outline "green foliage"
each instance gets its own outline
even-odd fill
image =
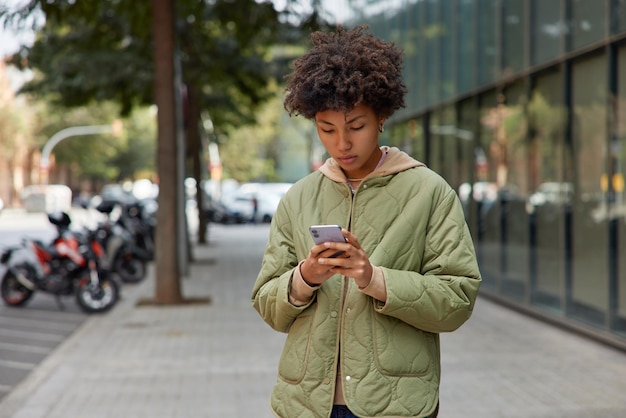
[[[77,136],[67,138],[56,145],[52,153],[57,163],[71,167],[78,178],[90,179],[94,181],[115,182],[134,177],[136,172],[142,170],[154,170],[154,155],[156,147],[156,129],[153,113],[145,107],[134,111],[124,122],[123,134],[119,138],[110,134]],[[41,122],[36,128],[40,134],[37,140],[40,149],[51,136],[63,129],[74,126],[108,125],[112,123],[119,113],[119,105],[109,102],[80,107],[70,108],[61,107],[41,101],[35,119]]]
[[[4,104],[0,104],[0,156],[9,159],[14,153],[18,143],[24,136],[26,130],[21,117],[21,114],[10,106]]]
[[[279,152],[276,148],[278,143],[278,129],[280,116],[284,111],[281,104],[281,98],[274,89],[275,96],[259,109],[256,123],[237,128],[230,129],[228,133],[228,140],[220,144],[220,153],[224,170],[224,177],[232,178],[240,182],[257,181],[277,181],[281,180],[275,170]]]
[[[38,76],[23,90],[40,94],[58,93],[59,100],[66,106],[81,106],[93,101],[114,100],[121,104],[121,113],[126,116],[136,104],[153,104],[153,67],[150,22],[151,10],[149,2],[137,2],[126,0],[90,2],[31,0],[20,10],[40,10],[45,16],[45,25],[38,32],[35,44],[15,57],[14,63],[21,66],[25,64],[38,70]],[[252,0],[219,0],[212,2],[176,1],[178,43],[184,81],[190,88],[198,88],[202,93],[201,107],[211,112],[216,125],[245,123],[253,119],[252,110],[268,97],[265,88],[272,67],[267,59],[269,47],[279,42],[284,31],[272,3]],[[0,9],[0,16],[10,12]]]
[[[98,114],[96,103],[116,102],[119,115],[130,116],[134,108],[153,104],[154,81],[151,2],[126,0],[79,1],[72,0],[27,0],[12,8],[0,3],[0,20],[21,26],[32,24],[36,30],[36,41],[14,57],[13,64],[21,68],[29,67],[35,70],[36,77],[23,88],[22,92],[52,101],[54,108],[79,108],[54,117],[53,111],[40,123],[41,143],[57,130],[70,125],[102,124],[102,120],[112,121],[112,114]],[[274,177],[271,165],[279,151],[264,134],[259,136],[257,127],[244,128],[256,120],[255,110],[275,93],[268,89],[268,80],[283,78],[294,55],[299,55],[301,51],[282,48],[282,54],[276,54],[279,45],[307,42],[309,32],[323,25],[320,0],[288,0],[284,11],[278,13],[270,1],[242,0],[216,0],[212,1],[176,0],[175,4],[177,19],[175,28],[183,82],[198,95],[201,111],[210,113],[218,135],[229,131],[229,141],[245,143],[245,137],[252,143],[245,149],[256,150],[247,157],[253,159],[261,154],[263,161],[248,161],[240,168],[242,157],[234,158],[231,169],[236,177]],[[72,140],[71,147],[60,145],[55,154],[60,162],[74,164],[79,175],[94,178],[118,179],[130,177],[143,165],[150,171],[154,166],[154,130],[129,134],[126,142],[111,138],[99,139]],[[234,133],[234,127],[244,127],[242,133]],[[312,10],[304,16],[297,14],[302,10]]]
[[[156,121],[153,108],[138,108],[133,111],[129,117],[124,122],[124,134],[116,154],[110,161],[110,165],[118,167],[118,175],[114,180],[117,182],[130,179],[136,179],[144,177],[151,177],[156,173],[155,162],[157,132],[156,131]]]

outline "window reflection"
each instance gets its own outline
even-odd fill
[[[502,233],[499,215],[500,211],[497,205],[498,173],[505,173],[501,170],[502,156],[501,148],[498,138],[502,125],[501,121],[502,115],[498,106],[498,94],[493,91],[481,96],[480,115],[480,132],[476,151],[475,180],[477,189],[486,191],[480,193],[481,199],[478,203],[479,224],[481,240],[478,244],[478,254],[484,285],[496,288],[501,274],[501,258],[502,250],[501,243]],[[495,195],[487,192],[496,189]]]
[[[434,112],[430,122],[431,145],[428,160],[429,166],[446,178],[448,182],[454,189],[458,189],[460,183],[459,174],[458,152],[459,148],[457,133],[457,129],[455,125],[455,112],[453,107],[449,106],[438,112]]]
[[[479,253],[481,268],[486,275],[487,285],[496,286],[499,291],[517,299],[525,299],[530,278],[530,236],[529,219],[526,207],[526,197],[528,193],[528,150],[527,141],[528,131],[525,112],[526,99],[522,83],[509,87],[500,93],[493,92],[485,95],[482,99],[480,122],[480,138],[476,152],[476,179],[470,194],[477,203],[479,245]],[[469,193],[468,186],[459,190],[462,194]]]
[[[577,49],[599,40],[604,36],[605,26],[606,2],[602,1],[572,0],[571,6],[572,12],[572,18],[570,24],[572,40],[571,43],[571,49]]]
[[[528,194],[528,127],[525,109],[527,98],[523,83],[517,83],[508,86],[503,92],[499,104],[503,125],[500,139],[504,157],[501,169],[505,171],[499,184],[499,200],[502,222],[504,247],[502,292],[517,299],[525,299],[530,276],[529,218],[526,208],[526,201]]]
[[[499,67],[497,62],[498,50],[497,42],[498,0],[478,0],[478,9],[477,13],[478,25],[480,29],[478,32],[478,72],[479,84],[485,84],[495,80],[499,71]]]
[[[457,7],[457,34],[456,38],[457,46],[457,87],[459,92],[465,92],[471,90],[475,85],[476,51],[475,33],[476,31],[476,20],[463,17],[468,16],[473,16],[474,12],[475,0],[459,0]]]
[[[553,309],[563,310],[566,248],[565,229],[569,199],[555,198],[563,188],[565,158],[562,126],[565,120],[562,100],[563,96],[563,79],[560,71],[552,69],[536,77],[528,108],[530,129],[529,197],[527,209],[530,215],[531,239],[531,249],[533,253],[532,293],[531,302],[535,304],[546,305]]]
[[[616,302],[615,300],[617,319],[615,327],[622,332],[626,332],[626,257],[624,256],[626,244],[626,200],[624,180],[626,174],[626,45],[618,49],[617,73],[618,77],[618,90],[613,111],[615,120],[615,134],[612,138],[610,151],[613,164],[612,177],[613,202],[614,226],[617,239],[616,246],[613,250],[616,261]]]
[[[611,25],[612,33],[617,33],[622,32],[626,30],[626,0],[615,0],[610,2],[610,11]]]
[[[455,59],[454,58],[453,32],[455,27],[454,16],[454,2],[449,1],[439,2],[440,10],[440,19],[441,33],[439,62],[440,70],[439,97],[443,100],[450,98],[455,92],[454,79],[453,81]]]
[[[469,229],[475,241],[483,241],[479,234],[479,228],[477,208],[478,196],[472,196],[472,193],[479,193],[476,186],[472,191],[472,181],[475,176],[475,165],[477,161],[475,157],[475,133],[477,128],[478,110],[474,99],[469,99],[462,102],[459,106],[458,123],[458,127],[456,135],[459,139],[460,145],[459,158],[460,170],[460,177],[463,182],[459,187],[458,192],[465,211]]]
[[[605,195],[601,188],[601,177],[605,175],[607,151],[606,130],[607,113],[606,112],[607,92],[606,62],[604,56],[599,56],[574,64],[572,74],[573,119],[572,125],[574,165],[572,170],[574,186],[574,197],[572,217],[572,309],[574,314],[588,321],[600,324],[604,321],[604,314],[608,306],[607,292],[608,284],[608,230],[606,220],[597,218],[594,214],[603,206]]]
[[[422,125],[423,121],[421,119],[417,118],[401,124],[396,124],[392,126],[390,134],[390,140],[389,145],[397,147],[420,161],[426,162],[425,147],[425,142]]]
[[[535,65],[543,63],[552,59],[561,54],[561,40],[562,36],[565,32],[565,25],[561,17],[561,1],[532,0],[532,36],[531,62]]]
[[[396,145],[440,173],[458,192],[475,242],[486,291],[559,316],[614,333],[626,333],[626,198],[624,194],[624,176],[626,169],[626,49],[622,33],[626,28],[626,0],[597,1],[591,0],[339,0],[350,8],[350,24],[367,23],[375,34],[397,43],[405,52],[404,76],[409,92],[406,98],[407,107],[398,111],[382,139]]]
[[[503,60],[503,76],[508,76],[524,68],[525,51],[527,35],[525,9],[525,0],[509,0],[502,3],[504,16],[503,17],[503,46],[502,50]]]

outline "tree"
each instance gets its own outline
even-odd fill
[[[171,158],[177,155],[177,134],[175,76],[174,62],[175,58],[174,32],[174,13],[173,0],[152,0],[153,20],[155,83],[155,102],[158,108],[158,134],[157,165],[160,189],[158,199],[159,208],[157,214],[156,245],[155,259],[157,276],[155,290],[155,302],[170,304],[180,303],[182,299],[179,277],[178,254],[170,243],[180,236],[180,214],[177,209],[178,188],[183,186],[178,184],[177,167],[178,158]]]
[[[189,100],[185,101],[184,122],[190,149],[199,150],[201,121],[196,119],[205,111],[209,111],[217,130],[251,121],[254,109],[267,98],[266,83],[273,69],[278,72],[285,66],[270,65],[266,58],[268,48],[282,39],[302,39],[301,35],[286,19],[281,20],[271,3],[252,0],[176,1],[176,11],[171,0],[155,0],[151,3],[126,0],[93,2],[30,0],[14,11],[0,5],[0,15],[8,21],[26,22],[28,17],[41,12],[45,18],[45,26],[38,28],[36,43],[30,48],[26,48],[12,61],[19,66],[30,65],[38,70],[38,75],[24,90],[42,94],[58,92],[60,101],[67,106],[83,105],[93,101],[114,100],[120,103],[122,115],[128,114],[139,103],[159,103],[157,167],[164,207],[159,207],[159,228],[175,235],[163,235],[159,254],[168,259],[163,269],[157,266],[157,275],[170,275],[178,282],[172,269],[175,261],[168,258],[178,253],[173,236],[177,236],[169,223],[177,213],[169,204],[179,198],[182,180],[178,174],[177,154],[172,147],[176,137],[176,106],[171,97],[177,100],[177,91],[170,91],[173,80],[169,60],[173,66],[175,39],[179,41],[181,72]],[[165,286],[166,290],[157,294],[172,293],[171,297],[156,297],[165,300],[179,300],[176,286]],[[318,14],[312,13],[313,18],[300,20],[308,29],[317,19]]]

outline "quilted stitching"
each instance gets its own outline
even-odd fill
[[[255,306],[270,325],[286,333],[299,315],[306,314],[310,332],[306,347],[295,347],[303,341],[294,333],[288,335],[277,382],[272,397],[272,407],[277,415],[283,417],[326,417],[332,405],[337,348],[341,347],[343,374],[351,377],[344,385],[344,393],[351,409],[359,416],[410,416],[418,411],[427,414],[437,402],[440,373],[438,333],[456,329],[470,316],[480,279],[469,235],[464,224],[464,216],[455,194],[437,174],[425,168],[415,168],[397,174],[373,179],[362,183],[352,203],[347,185],[328,181],[319,172],[294,185],[278,209],[272,228],[270,250],[280,248],[282,243],[294,242],[296,251],[275,250],[280,260],[265,260],[259,278],[280,276],[280,291],[269,291],[263,296],[263,288],[255,288]],[[287,299],[290,271],[285,270],[285,258],[293,269],[306,255],[313,244],[307,231],[310,224],[336,223],[346,227],[352,219],[351,229],[369,255],[371,263],[384,269],[389,300],[382,307],[360,292],[350,279],[344,306],[340,306],[344,278],[335,275],[318,290],[315,303],[303,308],[291,307]],[[341,346],[338,339],[339,321],[344,321]],[[411,231],[427,231],[422,235]]]

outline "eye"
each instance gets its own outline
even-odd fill
[[[330,134],[334,132],[334,129],[321,129],[322,132],[328,134]]]
[[[363,129],[365,125],[360,125],[358,126],[353,126],[351,129],[351,130],[356,131]]]

